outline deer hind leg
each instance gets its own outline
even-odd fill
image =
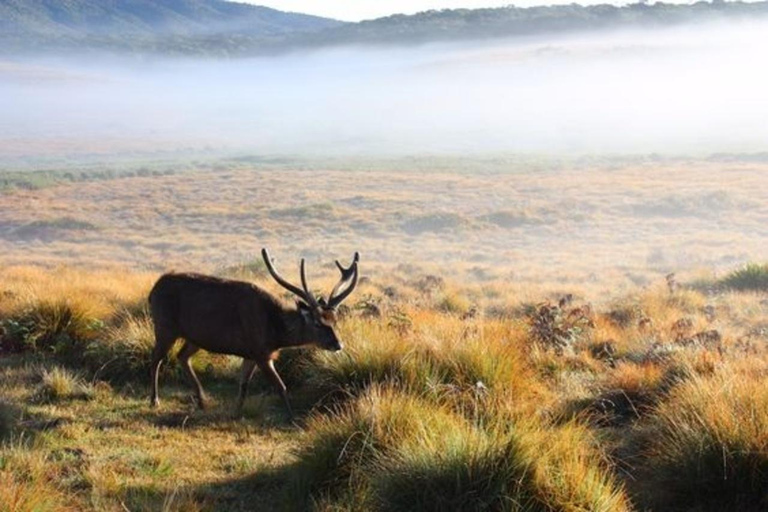
[[[156,326],[155,331],[155,336],[156,340],[152,355],[150,372],[151,382],[151,389],[150,406],[155,407],[159,406],[158,390],[159,370],[164,359],[177,339],[175,335]]]
[[[239,394],[238,399],[236,413],[241,414],[245,399],[246,398],[248,385],[254,373],[256,366],[256,361],[252,360],[244,359],[241,368],[241,374]]]
[[[195,388],[198,404],[201,409],[205,409],[206,405],[207,399],[199,380],[192,367],[190,359],[192,355],[198,352],[201,349],[187,340],[184,345],[177,355],[177,357],[183,368],[190,382]]]
[[[290,417],[294,417],[291,405],[290,404],[287,393],[287,388],[276,371],[272,360],[270,359],[264,361],[256,361],[259,368],[273,385],[282,397]]]

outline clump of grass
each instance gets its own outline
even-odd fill
[[[76,510],[68,501],[65,495],[55,484],[53,475],[49,465],[42,453],[29,451],[28,447],[23,444],[6,445],[0,458],[0,512],[67,512]]]
[[[62,512],[75,511],[73,507],[68,506],[59,492],[49,484],[37,477],[31,480],[27,479],[22,479],[8,471],[0,471],[0,512]]]
[[[354,401],[334,409],[331,414],[320,414],[310,418],[306,428],[307,441],[297,454],[298,461],[291,471],[290,495],[305,504],[312,500],[337,500],[363,507],[371,501],[370,477],[375,462],[381,454],[392,450],[406,439],[425,429],[443,431],[445,424],[455,420],[450,413],[423,400],[380,387],[374,387]]]
[[[764,510],[768,505],[768,397],[768,389],[762,379],[725,368],[707,377],[695,376],[672,391],[669,399],[660,404],[654,414],[650,445],[647,456],[648,487],[655,490],[646,494],[665,508],[711,510]]]
[[[350,341],[342,354],[316,353],[306,373],[310,388],[328,396],[355,396],[374,384],[390,385],[417,394],[427,394],[439,399],[446,393],[457,395],[479,388],[496,395],[520,396],[537,388],[519,347],[521,335],[516,326],[496,321],[486,323],[482,329],[470,328],[458,318],[450,318],[433,313],[425,313],[414,321],[421,329],[404,334],[382,322],[354,319],[345,323],[343,337]]]
[[[29,305],[15,315],[3,321],[3,326],[8,336],[13,340],[14,344],[32,350],[36,350],[63,353],[84,340],[91,339],[102,325],[99,321],[91,317],[86,309],[75,303],[66,300],[54,301],[43,300]]]
[[[124,380],[147,374],[151,359],[151,354],[154,344],[154,332],[151,320],[147,315],[126,315],[120,325],[111,327],[106,330],[104,337],[90,342],[86,348],[85,355],[88,366],[100,377],[107,377],[111,380]]]
[[[659,401],[664,394],[679,377],[677,367],[669,367],[650,361],[645,361],[640,363],[626,362],[619,362],[613,369],[607,369],[600,379],[599,388],[600,392],[596,399],[590,401],[587,411],[596,416],[597,421],[603,424],[614,425],[637,419],[645,415],[652,406]]]
[[[313,503],[323,510],[572,510],[621,511],[629,509],[624,491],[606,471],[604,462],[594,450],[587,430],[576,425],[551,429],[529,422],[520,422],[502,413],[493,418],[468,418],[452,409],[450,398],[441,404],[394,389],[375,386],[355,400],[324,414],[315,415],[307,425],[308,440],[297,454],[298,462],[289,469],[293,484],[287,491],[302,502],[292,504],[301,508]]]
[[[380,510],[397,511],[423,510],[428,511],[454,510],[458,511],[495,510],[546,510],[545,506],[537,501],[533,484],[531,463],[523,454],[517,439],[512,430],[492,435],[468,424],[456,423],[439,433],[429,432],[422,433],[381,461],[376,480],[375,500]]]
[[[471,308],[472,304],[465,294],[455,290],[445,290],[438,299],[437,297],[435,306],[437,310],[444,313],[457,315],[465,313]]]
[[[750,263],[739,269],[733,271],[726,276],[721,281],[721,285],[727,288],[739,291],[768,291],[768,263],[764,264]]]
[[[533,461],[534,483],[539,502],[545,505],[544,510],[562,510],[608,512],[627,512],[632,508],[623,487],[610,470],[609,464],[596,446],[597,441],[586,427],[578,423],[572,422],[555,429],[547,429],[535,424],[526,429],[521,441],[529,460]]]
[[[86,400],[92,399],[95,393],[93,386],[83,381],[81,377],[59,366],[55,366],[51,368],[42,368],[40,372],[41,383],[37,391],[36,395],[39,400],[46,402],[52,402],[75,399]]]

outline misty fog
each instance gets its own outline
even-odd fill
[[[150,59],[123,60],[89,57],[71,60],[36,58],[0,61],[0,158],[47,152],[72,153],[201,149],[295,155],[380,155],[497,152],[617,153],[622,152],[701,153],[766,150],[768,131],[768,69],[764,64],[768,44],[768,24],[743,24],[629,31],[498,41],[387,48],[343,48],[240,60]]]

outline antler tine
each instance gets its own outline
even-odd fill
[[[341,279],[334,287],[329,297],[328,304],[328,308],[335,308],[348,296],[352,293],[357,284],[358,278],[358,272],[359,252],[355,252],[352,262],[349,267],[345,268],[336,260],[336,264],[342,275]],[[338,294],[340,289],[346,285],[346,287],[342,293]]]
[[[302,257],[300,265],[300,273],[302,285],[306,296],[306,301],[311,307],[316,309],[320,307],[316,299],[312,293],[309,289],[307,282],[305,268],[305,259]]]
[[[306,293],[298,287],[290,283],[277,272],[272,263],[272,260],[266,248],[262,248],[262,257],[269,272],[274,279],[283,287],[309,304],[313,305],[307,295],[312,295]],[[302,277],[304,273],[303,270],[304,264],[302,259]]]

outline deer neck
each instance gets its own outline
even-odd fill
[[[285,323],[286,327],[284,337],[281,341],[281,348],[296,347],[310,344],[313,342],[312,337],[312,332],[311,327],[307,325],[301,313],[297,310],[291,310],[285,312]]]

